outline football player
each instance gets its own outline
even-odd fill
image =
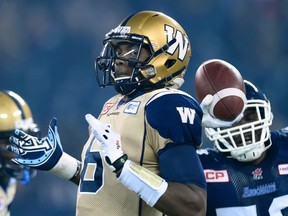
[[[47,170],[79,185],[77,200],[77,215],[115,215],[120,216],[151,215],[206,215],[206,185],[204,173],[196,151],[202,143],[202,109],[195,99],[186,93],[177,89],[183,84],[191,53],[190,43],[187,35],[183,28],[172,18],[160,12],[154,11],[143,11],[125,18],[118,26],[107,33],[104,40],[103,50],[95,62],[96,68],[97,80],[100,87],[114,86],[117,94],[105,103],[102,110],[97,119],[91,114],[86,114],[86,119],[90,126],[90,136],[83,149],[81,162],[64,152],[61,145],[55,118],[51,120],[47,136],[41,139],[37,139],[17,129],[10,139],[12,145],[7,148],[20,156],[13,159],[14,162],[31,166],[41,170]]]
[[[244,116],[238,123],[231,127],[223,128],[205,128],[205,132],[208,138],[215,143],[215,149],[207,149],[198,151],[204,170],[207,183],[207,215],[211,216],[215,215],[220,216],[241,215],[245,216],[268,215],[288,215],[288,128],[278,130],[271,132],[270,127],[272,123],[273,116],[271,110],[271,106],[269,101],[262,91],[250,82],[245,80],[246,95],[247,99],[245,106]]]
[[[40,135],[40,131],[38,127],[34,122],[32,116],[31,111],[28,105],[19,95],[12,91],[5,90],[1,90],[0,93],[0,215],[6,216],[10,215],[9,209],[12,202],[16,193],[17,181],[25,185],[29,183],[30,179],[35,176],[37,170],[32,170],[29,166],[19,165],[11,162],[11,158],[15,158],[15,155],[9,151],[6,150],[6,147],[9,143],[9,138],[10,136],[16,128],[20,129],[32,135],[36,136]]]

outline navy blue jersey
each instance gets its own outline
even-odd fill
[[[252,165],[248,163],[239,162],[234,159],[229,159],[215,150],[210,149],[198,151],[203,166],[207,183],[207,191],[208,195],[207,202],[207,216],[229,216],[242,215],[249,216],[288,215],[288,128],[282,130],[276,131],[271,133],[272,146],[267,150],[267,154],[264,160],[259,165]]]

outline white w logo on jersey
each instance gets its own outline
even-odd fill
[[[175,37],[176,41],[175,43],[171,45],[167,51],[169,54],[173,55],[178,48],[178,60],[179,58],[182,62],[185,57],[187,53],[189,41],[187,37],[187,36],[184,35],[179,31],[177,29],[174,37],[174,33],[175,29],[173,27],[166,25],[165,26],[165,30],[167,33],[167,42],[169,42]]]
[[[176,107],[176,108],[180,115],[182,123],[188,123],[188,119],[189,121],[189,123],[192,124],[194,123],[195,115],[195,110],[187,107]]]

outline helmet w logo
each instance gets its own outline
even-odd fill
[[[165,25],[165,30],[167,34],[167,43],[171,41],[174,37],[176,40],[176,42],[171,45],[167,51],[169,54],[173,55],[178,48],[178,59],[182,61],[185,57],[187,53],[188,49],[189,41],[187,36],[183,35],[183,33],[177,30],[176,29],[176,33],[174,28],[168,25]]]

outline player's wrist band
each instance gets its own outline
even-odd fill
[[[72,178],[68,179],[73,182],[75,181],[73,180],[77,181],[77,179],[81,178],[79,177],[78,176],[81,170],[81,167],[82,163],[81,162],[77,160],[77,169]]]
[[[117,173],[118,173],[118,171],[122,169],[124,165],[124,164],[127,160],[128,158],[127,154],[124,154],[124,155],[117,159],[112,165],[115,169],[116,170],[112,172]]]
[[[129,189],[133,191],[139,195],[149,206],[153,207],[159,199],[165,192],[167,190],[168,184],[164,179],[147,169],[129,160],[127,160],[124,165],[120,175],[118,179],[123,184]]]
[[[80,172],[81,167],[81,163],[77,160],[71,156],[64,152],[63,153],[56,165],[50,170],[48,171],[56,175],[65,179],[70,179]]]

